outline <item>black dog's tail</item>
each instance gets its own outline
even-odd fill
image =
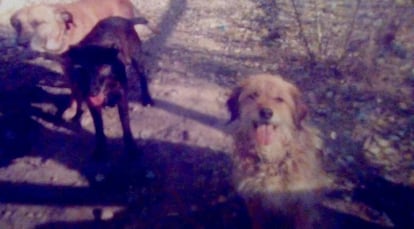
[[[143,17],[134,17],[136,18],[131,18],[130,20],[134,25],[138,24],[142,24],[147,25],[149,23],[148,20]]]

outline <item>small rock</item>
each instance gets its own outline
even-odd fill
[[[396,142],[400,141],[400,137],[396,135],[390,135],[388,138],[391,140],[389,141]]]
[[[147,171],[145,177],[148,179],[154,179],[156,177],[154,172],[152,171]]]
[[[333,140],[336,140],[337,136],[337,133],[334,131],[333,130],[330,134],[330,138]]]
[[[403,111],[409,110],[408,109],[409,107],[408,106],[405,102],[400,102],[398,105],[399,108]]]
[[[376,101],[378,104],[382,103],[383,101],[381,98],[377,98]]]
[[[26,218],[27,217],[31,219],[33,219],[35,215],[33,212],[27,212],[26,214]]]
[[[195,212],[199,210],[199,207],[198,206],[193,204],[193,205],[190,206],[190,210],[193,212]]]
[[[352,197],[348,196],[345,196],[344,199],[346,202],[352,202]]]
[[[114,216],[114,211],[111,209],[105,209],[102,211],[101,218],[103,220],[109,220],[113,218]]]
[[[389,116],[388,119],[389,122],[394,123],[396,120],[397,119],[393,116]]]
[[[172,212],[168,212],[167,215],[168,216],[174,216],[172,217],[176,216],[180,216],[180,213],[175,211],[170,211]]]
[[[383,65],[385,63],[385,59],[383,58],[377,58],[376,62],[381,65]]]
[[[382,119],[377,119],[376,124],[378,127],[385,127],[387,123],[387,122]]]
[[[353,102],[352,105],[353,108],[359,108],[360,107],[359,103],[355,102]]]
[[[227,201],[227,199],[224,195],[220,195],[217,200],[218,203],[223,203]]]
[[[366,121],[368,118],[368,116],[366,112],[362,112],[362,111],[358,113],[356,119],[360,121]]]
[[[345,160],[349,163],[350,162],[354,162],[355,161],[353,156],[349,155],[348,154],[345,158]]]
[[[329,109],[328,108],[324,106],[319,106],[321,107],[316,108],[316,110],[315,110],[318,115],[322,115],[324,116],[328,114],[329,113]]]
[[[363,145],[363,149],[368,150],[368,149],[372,143],[373,139],[371,135],[370,137],[369,137],[365,140]]]
[[[40,212],[36,212],[34,215],[35,218],[40,219],[44,216],[44,214]]]
[[[96,173],[95,180],[95,181],[100,182],[102,182],[105,178],[105,176],[103,174],[99,173],[97,175]]]
[[[12,211],[4,210],[6,211],[2,212],[2,218],[7,218],[11,216],[12,216],[13,212]]]
[[[54,182],[58,181],[58,177],[56,176],[52,176],[49,178],[50,182],[54,183]]]
[[[369,152],[377,156],[378,156],[378,155],[381,151],[381,149],[376,145],[371,145],[368,149]]]
[[[380,138],[382,139],[376,139],[376,140],[379,145],[379,146],[384,147],[388,147],[390,146],[390,142],[387,140]]]
[[[397,134],[401,137],[405,137],[405,136],[407,132],[404,130],[400,130],[400,132],[399,130]]]
[[[383,153],[387,155],[390,155],[395,154],[396,150],[393,148],[387,148],[383,150]]]
[[[335,95],[334,94],[332,91],[328,91],[326,94],[326,98],[330,99],[331,98]]]

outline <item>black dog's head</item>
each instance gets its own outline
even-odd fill
[[[92,45],[76,47],[78,46],[71,47],[64,55],[66,59],[66,66],[69,72],[71,83],[75,84],[75,88],[80,91],[84,99],[88,99],[94,106],[103,106],[105,105],[114,106],[122,95],[123,91],[126,87],[126,76],[125,67],[118,57],[118,49]]]

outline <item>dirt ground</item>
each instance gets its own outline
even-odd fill
[[[68,83],[56,64],[45,60],[29,60],[27,52],[14,46],[14,34],[8,23],[9,16],[17,7],[40,0],[24,1],[1,0],[0,5],[0,180],[0,229],[95,228],[250,228],[245,206],[231,186],[230,179],[232,142],[228,132],[228,113],[224,104],[231,89],[240,80],[252,73],[263,72],[278,73],[299,86],[309,107],[309,120],[323,131],[325,143],[324,169],[335,177],[335,186],[321,205],[322,216],[327,228],[414,228],[414,2],[406,0],[363,1],[295,0],[204,0],[133,1],[143,15],[160,28],[160,33],[154,34],[144,27],[136,27],[144,41],[145,58],[155,107],[141,107],[139,100],[139,84],[132,77],[129,82],[131,127],[141,152],[138,157],[130,158],[123,153],[122,134],[116,110],[108,107],[104,113],[105,131],[109,139],[110,161],[96,162],[90,159],[94,146],[94,131],[91,117],[86,109],[79,125],[63,121],[57,114],[69,101]]]

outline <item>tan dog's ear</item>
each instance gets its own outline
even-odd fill
[[[230,123],[239,118],[240,114],[240,112],[239,97],[242,91],[242,87],[239,86],[239,87],[234,88],[231,94],[226,103],[226,104],[231,116],[230,115],[230,120],[227,122]]]
[[[66,31],[67,30],[68,30],[73,26],[75,26],[75,24],[73,20],[73,14],[68,11],[64,10],[64,11],[59,12],[59,14],[61,18],[65,24]]]
[[[305,103],[303,102],[301,93],[299,91],[296,87],[293,87],[291,90],[292,95],[294,100],[295,106],[295,110],[293,115],[294,121],[296,128],[301,129],[302,127],[301,122],[302,124],[302,120],[306,117],[308,110],[308,109]]]

